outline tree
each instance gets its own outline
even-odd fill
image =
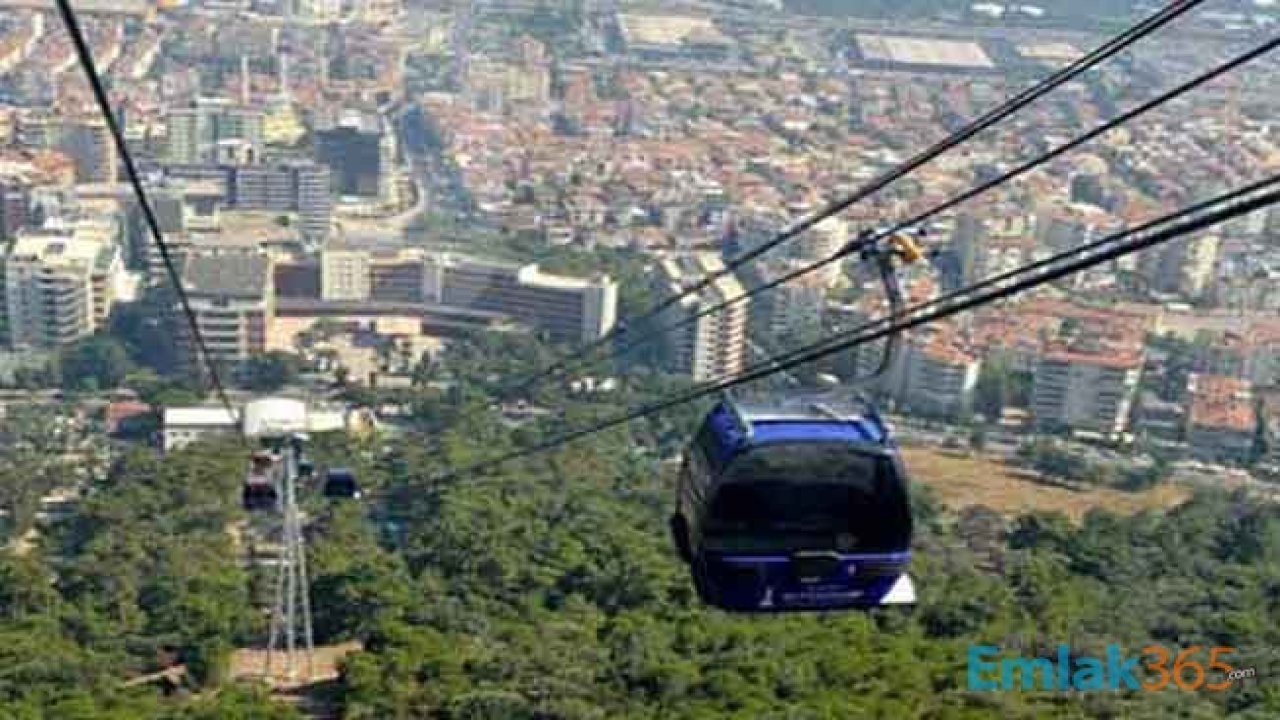
[[[1255,464],[1269,455],[1272,451],[1271,442],[1272,432],[1276,429],[1271,427],[1267,403],[1262,395],[1258,395],[1254,401],[1254,411],[1256,420],[1254,437],[1249,458],[1251,464]]]
[[[1018,456],[1044,477],[1052,477],[1073,479],[1077,476],[1082,462],[1058,443],[1048,438],[1038,438],[1019,447]]]
[[[187,670],[200,686],[210,688],[219,687],[225,682],[230,672],[232,648],[225,638],[215,637],[194,644],[185,657]]]
[[[239,381],[245,388],[260,392],[268,392],[276,390],[296,380],[301,368],[301,361],[296,355],[281,351],[272,351],[267,353],[251,356],[240,366]]]
[[[134,367],[123,344],[112,338],[102,335],[93,335],[74,344],[60,354],[61,387],[69,389],[90,390],[114,388],[121,384]]]
[[[990,421],[997,422],[1001,419],[1004,409],[1009,402],[1010,388],[1010,378],[1007,370],[1001,361],[993,360],[982,364],[974,392],[974,409]]]
[[[318,437],[310,446],[317,465],[352,464],[373,492],[362,502],[329,505],[303,490],[316,626],[323,639],[362,638],[366,649],[346,657],[332,695],[347,718],[554,718],[573,719],[912,717],[963,720],[991,717],[1277,717],[1280,696],[1255,682],[1212,693],[972,693],[965,686],[964,647],[997,644],[1010,655],[1050,658],[1066,642],[1075,656],[1103,654],[1110,643],[1128,648],[1196,642],[1235,647],[1242,662],[1280,645],[1280,507],[1210,489],[1172,510],[1123,516],[1096,507],[1077,522],[1060,513],[1027,515],[1011,523],[994,510],[947,508],[922,483],[912,488],[916,551],[911,571],[921,597],[917,610],[744,618],[702,607],[664,529],[678,469],[654,458],[671,455],[699,421],[699,407],[585,438],[549,453],[458,478],[444,477],[449,465],[502,454],[522,432],[528,441],[688,386],[687,381],[653,372],[607,396],[556,395],[558,415],[513,429],[501,422],[491,397],[462,370],[457,394],[421,391],[409,398],[431,429],[363,444],[340,435]],[[0,718],[68,720],[298,718],[297,710],[258,688],[236,684],[218,686],[228,649],[262,642],[268,631],[230,528],[244,518],[237,503],[243,451],[235,440],[200,442],[162,457],[144,447],[127,450],[64,522],[42,527],[43,539],[31,552],[0,561]],[[0,506],[69,475],[55,460],[75,438],[55,438],[36,412],[18,408],[0,426]],[[121,686],[121,681],[170,666],[183,661],[202,692],[196,697]],[[1058,458],[1076,475],[1084,467],[1068,446],[1041,439],[1022,448],[1026,462]],[[496,366],[481,349],[502,349],[494,345],[451,348],[455,358]],[[939,470],[922,463],[907,469],[934,481]],[[393,522],[396,543],[379,542]]]
[[[181,370],[182,363],[177,344],[172,341],[176,332],[183,332],[174,326],[175,320],[160,309],[171,306],[172,299],[165,290],[154,288],[146,291],[141,300],[129,303],[117,303],[112,310],[109,335],[123,344],[133,365],[149,368],[164,376]]]

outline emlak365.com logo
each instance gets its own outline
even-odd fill
[[[1254,668],[1235,668],[1225,659],[1236,651],[1228,647],[1213,647],[1208,650],[1207,664],[1202,664],[1197,658],[1204,648],[1198,645],[1175,651],[1156,644],[1143,647],[1138,656],[1126,655],[1117,644],[1108,645],[1102,657],[1072,655],[1069,647],[1064,644],[1058,646],[1055,658],[1000,657],[1000,648],[988,645],[971,645],[967,653],[967,685],[969,690],[1110,690],[1125,689],[1159,691],[1173,686],[1185,691],[1204,689],[1216,691],[1226,690],[1239,680],[1258,676]]]

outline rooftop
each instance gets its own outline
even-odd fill
[[[206,406],[204,407],[184,407],[166,408],[163,413],[163,425],[167,427],[182,425],[193,426],[220,426],[233,427],[238,420],[237,415],[220,406]]]
[[[47,265],[56,266],[92,266],[97,263],[104,249],[110,249],[103,242],[93,238],[77,237],[61,232],[24,230],[20,232],[10,251],[11,256],[23,256],[36,259]]]
[[[673,293],[677,293],[695,284],[711,274],[723,271],[725,266],[718,254],[705,252],[683,254],[667,255],[661,259],[660,266],[667,282],[672,286]],[[708,289],[713,289],[719,297],[717,301],[722,301],[743,295],[745,290],[741,283],[730,273],[716,279]],[[698,300],[691,295],[685,298],[684,304],[694,304]]]
[[[664,16],[621,14],[618,19],[621,30],[627,42],[657,45],[678,45],[691,42],[700,43],[727,44],[729,40],[718,30],[710,19],[706,18],[679,16]]]
[[[263,256],[243,254],[230,254],[216,257],[193,255],[187,257],[182,269],[183,285],[192,293],[215,295],[228,295],[257,298],[263,296],[269,276],[270,261]]]
[[[908,64],[959,67],[993,68],[994,64],[982,47],[975,42],[953,41],[934,38],[922,38],[865,34],[858,34],[856,42],[863,58],[868,60]]]
[[[1243,379],[1222,375],[1194,374],[1189,377],[1188,388],[1191,395],[1190,424],[1196,427],[1249,432],[1254,430],[1256,421],[1250,383]]]

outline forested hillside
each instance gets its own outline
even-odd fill
[[[464,477],[443,486],[431,480],[439,471],[486,455],[543,430],[506,428],[483,403],[442,396],[418,404],[429,431],[386,444],[318,438],[318,460],[354,463],[376,491],[367,503],[333,506],[308,493],[317,642],[362,638],[368,649],[347,658],[338,694],[346,718],[874,718],[1099,717],[1272,718],[1280,716],[1280,694],[1269,649],[1280,647],[1280,509],[1219,493],[1200,495],[1173,512],[1123,518],[1098,511],[1075,527],[1059,516],[1030,516],[1006,520],[976,509],[956,513],[917,493],[919,607],[912,612],[742,618],[700,608],[664,534],[672,473],[620,430],[483,478]],[[160,459],[140,449],[119,460],[70,520],[24,557],[0,558],[0,718],[287,718],[296,712],[249,687],[228,685],[224,674],[229,650],[262,641],[263,617],[250,604],[253,583],[226,528],[238,521],[239,459],[235,445],[203,445]],[[965,653],[970,643],[997,645],[1007,654],[1051,656],[1062,642],[1079,654],[1098,654],[1112,641],[1133,653],[1151,641],[1177,647],[1227,645],[1240,649],[1233,661],[1263,674],[1224,692],[973,693],[965,690]],[[191,671],[186,687],[170,698],[150,687],[124,688],[126,679],[180,661]]]

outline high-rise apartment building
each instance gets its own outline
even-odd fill
[[[105,326],[125,267],[117,246],[104,238],[59,231],[22,231],[10,247],[0,257],[0,271],[4,293],[0,307],[4,315],[8,344],[15,348],[54,348],[71,343]]]
[[[119,168],[118,155],[113,140],[105,123],[98,117],[74,117],[36,117],[23,120],[19,129],[19,143],[32,147],[57,150],[67,156],[73,163],[76,181],[81,183],[102,182],[116,182]]]
[[[254,354],[265,352],[274,305],[272,262],[266,255],[244,253],[217,256],[187,255],[182,268],[182,281],[204,342],[216,362],[232,367]],[[199,367],[197,350],[185,323],[176,323],[185,356],[192,367]]]
[[[320,240],[328,235],[332,210],[332,199],[330,193],[330,172],[328,168],[312,162],[297,162],[272,165],[228,167],[228,183],[230,190],[230,206],[236,209],[293,212],[298,214],[300,232],[309,239]]]
[[[1037,363],[1033,375],[1031,410],[1036,424],[1039,428],[1078,430],[1114,437],[1126,432],[1142,369],[1143,355],[1140,347],[1126,348],[1077,344],[1077,346],[1052,348],[1044,353]]]
[[[698,318],[668,332],[664,348],[669,369],[686,374],[696,381],[724,378],[740,372],[745,366],[747,355],[747,328],[749,301],[743,301]],[[660,278],[659,293],[664,296],[676,295],[706,277],[724,271],[723,261],[714,252],[667,256],[659,262]],[[702,291],[682,297],[681,301],[664,312],[660,322],[665,326],[672,326],[706,309],[743,295],[745,291],[741,283],[731,275],[721,277]]]
[[[263,113],[259,110],[237,105],[228,99],[218,98],[199,98],[188,106],[170,109],[166,116],[167,140],[168,146],[167,161],[176,164],[195,164],[216,162],[220,143],[229,140],[242,141],[243,145],[236,154],[246,165],[260,162],[263,137]]]
[[[16,236],[18,230],[27,224],[30,187],[29,183],[22,179],[16,178],[0,178],[0,240],[9,240]]]

